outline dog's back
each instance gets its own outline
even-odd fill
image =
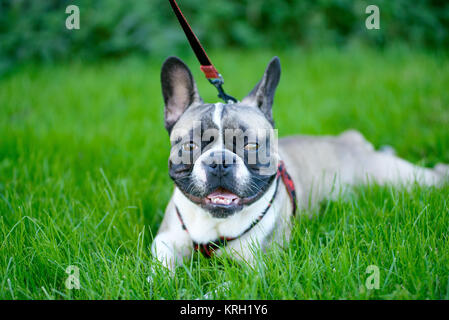
[[[325,198],[330,198],[338,196],[350,186],[359,183],[363,184],[370,181],[380,184],[391,183],[396,185],[410,182],[415,179],[420,184],[431,185],[441,182],[444,178],[446,172],[419,167],[412,164],[389,153],[375,150],[373,146],[358,131],[348,130],[337,136],[292,136],[279,139],[279,154],[284,161],[297,187],[297,195],[300,207],[305,208],[313,207]]]

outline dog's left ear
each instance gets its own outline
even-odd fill
[[[163,64],[161,71],[161,80],[162,90],[165,106],[164,115],[165,113],[165,126],[169,133],[186,109],[191,105],[195,103],[201,103],[202,99],[199,95],[196,84],[189,69],[182,60],[176,57],[169,57]]]
[[[242,100],[242,104],[246,104],[258,107],[265,115],[269,121],[273,124],[272,107],[275,91],[279,82],[280,78],[281,69],[280,62],[279,58],[275,55],[269,63],[262,78],[256,85],[248,95]]]

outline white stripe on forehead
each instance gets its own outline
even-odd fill
[[[213,117],[213,122],[217,125],[219,132],[219,138],[218,142],[221,144],[223,143],[222,132],[222,119],[223,107],[224,107],[223,103],[219,102],[217,103],[215,103],[215,105]]]
[[[220,130],[221,130],[221,119],[223,108],[223,103],[219,102],[215,104],[213,119],[214,123],[217,125]]]

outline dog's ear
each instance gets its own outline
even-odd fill
[[[190,71],[183,61],[176,57],[169,57],[164,61],[161,71],[161,82],[162,90],[165,106],[164,114],[165,116],[165,128],[170,132],[175,124],[187,108],[194,103],[200,103],[202,100],[198,93],[196,84]]]
[[[272,107],[275,91],[280,79],[281,67],[279,58],[276,56],[271,59],[268,65],[262,78],[256,85],[252,90],[242,101],[243,103],[255,106],[261,109],[269,121],[273,124]]]

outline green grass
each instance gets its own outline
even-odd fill
[[[449,186],[439,190],[416,187],[409,192],[376,186],[357,188],[349,199],[323,204],[320,214],[311,219],[303,215],[295,226],[293,240],[287,249],[272,248],[266,255],[259,255],[256,268],[238,264],[225,257],[208,260],[197,255],[185,265],[178,268],[172,280],[158,270],[152,286],[146,282],[152,263],[149,247],[162,219],[164,209],[173,188],[167,173],[169,141],[163,126],[163,109],[159,81],[160,59],[130,59],[92,64],[74,63],[54,66],[27,66],[0,81],[0,299],[170,299],[199,298],[222,282],[231,281],[229,291],[216,294],[215,298],[298,299],[414,298],[449,299]],[[317,134],[335,134],[349,128],[359,129],[377,147],[387,143],[395,147],[399,155],[415,163],[429,166],[439,162],[449,162],[449,59],[446,53],[389,49],[384,52],[352,49],[340,50],[325,49],[310,51],[275,52],[281,58],[283,73],[275,101],[274,114],[281,136],[298,133]],[[230,94],[242,98],[258,80],[272,54],[265,52],[233,52],[212,52],[214,60],[227,81],[225,87]],[[188,62],[194,72],[201,92],[206,101],[216,101],[215,92],[198,71],[197,62],[191,58]],[[70,264],[80,267],[81,290],[69,290],[65,288],[66,269]],[[366,290],[365,283],[369,264],[380,268],[380,290]]]

